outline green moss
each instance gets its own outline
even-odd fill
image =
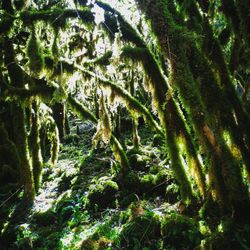
[[[33,103],[32,108],[32,125],[29,139],[31,152],[32,160],[34,183],[36,192],[38,192],[40,186],[42,174],[42,167],[43,161],[41,152],[40,135],[40,123],[38,115],[39,105],[38,101],[36,99]]]
[[[121,245],[123,248],[130,249],[142,249],[145,247],[149,247],[153,249],[158,249],[156,248],[157,242],[157,240],[160,236],[160,224],[158,219],[153,213],[145,212],[144,214],[140,215],[137,216],[133,218],[124,225],[122,230],[121,233]]]
[[[174,248],[179,250],[184,249],[193,249],[200,244],[202,237],[201,233],[199,231],[199,227],[198,222],[193,219],[189,218],[188,217],[176,214],[172,214],[170,215],[165,217],[161,223],[161,234],[163,238],[163,245],[164,249],[170,248]]]
[[[105,24],[107,25],[103,25],[103,28],[107,31],[110,36],[111,39],[114,39],[114,34],[119,32],[119,30],[121,31],[123,39],[134,42],[137,46],[144,46],[144,42],[140,37],[138,33],[132,27],[122,16],[118,11],[114,9],[109,5],[100,1],[96,1],[97,5],[105,10],[105,15],[104,13],[105,20]]]
[[[21,10],[25,8],[25,6],[26,8],[29,2],[29,0],[14,0],[14,5],[17,10]]]
[[[40,44],[36,36],[35,26],[32,26],[31,33],[28,41],[26,47],[26,56],[28,57],[29,61],[28,63],[31,73],[34,73],[35,75],[39,75],[43,69],[44,67],[44,60],[43,58],[41,49]]]
[[[129,162],[132,169],[139,170],[145,170],[148,162],[151,160],[149,156],[137,154],[133,154],[129,156]]]
[[[129,171],[126,176],[122,179],[123,184],[125,188],[126,189],[130,191],[137,191],[139,187],[140,183],[140,181],[138,173],[134,171]]]
[[[55,26],[62,27],[64,27],[67,19],[72,18],[80,18],[85,23],[92,23],[94,22],[94,18],[93,14],[89,8],[85,8],[81,10],[76,11],[72,9],[68,9],[52,8],[54,9],[46,10],[39,10],[41,11],[36,10],[28,11],[24,11],[20,13],[20,19],[26,23],[29,24],[32,22],[39,20],[39,21],[43,20],[51,23]]]
[[[78,101],[75,99],[70,95],[69,94],[67,101],[68,99],[68,103],[72,109],[74,111],[79,115],[81,119],[85,120],[86,119],[91,121],[95,123],[97,123],[97,120],[95,116],[88,110]]]
[[[97,183],[93,184],[89,187],[89,189],[87,197],[89,201],[88,206],[89,208],[94,209],[103,209],[109,207],[114,207],[114,202],[116,198],[116,195],[118,191],[118,187],[117,183],[107,178],[103,177],[99,179]]]
[[[126,175],[126,174],[130,168],[130,166],[129,161],[125,152],[122,146],[119,141],[118,141],[114,135],[111,135],[111,137],[110,141],[112,150],[114,155],[116,159],[121,165],[121,174],[122,176]]]
[[[53,225],[56,221],[57,218],[55,217],[57,216],[55,212],[51,209],[48,210],[44,212],[37,212],[32,215],[32,222],[42,227],[47,226]]]
[[[0,124],[0,169],[1,175],[0,173],[2,183],[6,181],[17,180],[20,178],[20,170],[21,172],[20,165],[20,159],[17,150],[16,145],[11,141],[5,128],[4,124]]]
[[[133,114],[134,112],[137,113],[141,114],[144,116],[145,120],[151,127],[157,131],[157,132],[162,134],[162,130],[161,129],[147,108],[143,105],[135,98],[128,93],[130,92],[128,92],[118,85],[112,82],[105,79],[101,79],[100,77],[101,86],[102,85],[111,89],[115,96],[124,100],[129,111]]]
[[[112,134],[110,138],[110,142],[113,153],[116,159],[121,165],[121,174],[124,175],[127,171],[129,168],[129,163],[125,152],[122,146],[115,136]],[[98,121],[96,117],[85,107],[75,99],[71,96],[69,94],[68,98],[68,102],[73,111],[84,120],[87,119],[91,121],[96,124],[97,124]]]
[[[105,66],[110,64],[110,60],[112,56],[112,51],[108,51],[101,56],[89,61],[84,62],[83,65],[84,66],[94,65],[98,65]]]

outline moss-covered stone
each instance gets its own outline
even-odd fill
[[[56,221],[56,213],[51,209],[48,210],[44,212],[36,212],[32,217],[32,221],[40,226],[46,226],[53,225]]]
[[[138,173],[137,173],[134,171],[130,171],[122,180],[125,190],[126,189],[130,191],[131,190],[135,191],[139,188],[138,187],[140,181]]]
[[[173,248],[177,250],[188,249],[193,249],[200,244],[202,237],[201,233],[199,231],[198,222],[191,218],[186,217],[186,216],[176,214],[172,214],[167,216],[166,216],[161,223],[161,232],[163,239],[163,247],[164,249],[168,249]]]
[[[129,158],[129,163],[132,168],[136,170],[145,170],[146,167],[148,162],[150,161],[150,158],[148,156],[137,154],[132,154]]]
[[[150,249],[158,249],[153,246],[157,244],[157,240],[160,236],[160,223],[157,217],[152,213],[146,213],[133,218],[132,218],[129,222],[125,224],[121,232],[121,246],[125,248],[126,249],[143,249],[143,247],[150,247]]]
[[[89,208],[94,209],[103,209],[107,207],[114,207],[114,202],[116,198],[116,195],[118,191],[118,187],[117,183],[106,177],[107,178],[103,177],[96,183],[91,185],[89,189],[88,197],[89,203],[87,204]]]

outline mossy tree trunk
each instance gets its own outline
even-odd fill
[[[216,196],[216,201],[220,204],[223,211],[233,210],[237,210],[237,206],[242,207],[243,202],[249,202],[247,192],[242,180],[239,166],[235,163],[226,146],[221,133],[222,121],[216,116],[217,112],[214,113],[208,112],[209,108],[208,104],[203,98],[205,93],[201,92],[197,84],[198,76],[194,74],[193,68],[189,58],[193,53],[197,54],[198,49],[190,37],[186,28],[179,24],[175,24],[175,19],[167,7],[167,1],[137,0],[138,6],[145,14],[150,21],[152,29],[158,40],[161,52],[169,63],[170,73],[170,81],[173,88],[177,91],[193,127],[195,134],[200,141],[203,149],[207,156],[207,162],[211,193]],[[225,91],[225,98],[231,98],[230,94]],[[201,78],[206,72],[201,71],[199,75]],[[223,71],[223,77],[227,77],[227,72]],[[243,114],[240,110],[236,109],[239,115]],[[201,58],[205,56],[200,53]],[[216,107],[220,110],[220,106]]]
[[[65,108],[65,104],[61,103],[55,103],[52,107],[53,113],[53,117],[57,125],[58,130],[59,132],[59,136],[60,140],[62,140],[66,133],[66,119]]]
[[[31,154],[32,158],[33,173],[34,179],[34,183],[36,192],[38,192],[40,186],[41,180],[43,162],[41,150],[40,133],[40,124],[38,110],[39,112],[39,102],[38,100],[34,100],[32,104],[32,117],[31,122],[32,120],[31,127],[30,135],[29,137]]]
[[[26,122],[25,110],[24,106],[21,102],[17,103],[12,103],[12,110],[13,134],[14,142],[16,146],[19,155],[20,161],[20,173],[23,185],[24,185],[24,192],[27,203],[32,203],[34,199],[35,195],[35,191],[33,175],[28,141],[28,136],[26,128]],[[13,47],[12,41],[5,36],[4,48],[5,56],[5,64],[7,68],[10,79],[11,85],[15,87],[24,87],[24,78],[22,69],[18,65],[15,60],[15,53]]]
[[[132,116],[132,125],[133,141],[133,146],[136,148],[138,148],[140,144],[140,138],[138,132],[138,118],[136,116]],[[132,68],[131,72],[132,70],[131,74],[131,78],[129,82],[129,91],[132,97],[133,96],[134,98],[135,94],[135,88],[134,83],[135,85],[134,78],[134,73]]]

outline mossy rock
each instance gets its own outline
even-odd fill
[[[201,233],[199,231],[199,227],[198,222],[191,218],[181,215],[176,214],[172,214],[167,216],[162,220],[161,225],[161,232],[163,239],[163,245],[164,249],[171,249],[173,248],[177,250],[187,249],[193,249],[201,243],[202,237]]]
[[[122,180],[123,184],[126,190],[131,191],[137,192],[138,188],[140,184],[140,178],[138,174],[134,171],[130,171]]]
[[[140,178],[140,184],[139,186],[141,195],[142,194],[151,194],[164,195],[165,190],[167,185],[171,183],[172,181],[168,171],[164,169],[162,169],[156,174],[152,174],[150,173],[145,175]]]
[[[136,170],[145,170],[147,166],[147,163],[151,161],[151,158],[145,155],[136,154],[132,154],[129,158],[129,163],[132,168]]]
[[[135,193],[131,193],[131,194],[125,196],[119,203],[119,204],[121,208],[125,208],[129,206],[132,202],[134,202],[138,200],[137,195]]]
[[[51,209],[48,210],[44,212],[37,212],[33,214],[32,218],[32,222],[33,222],[39,225],[40,226],[46,226],[53,225],[56,221],[56,213]]]
[[[148,193],[154,188],[155,184],[155,178],[156,176],[151,174],[147,174],[143,176],[140,179],[140,186],[139,184],[140,189],[140,193]]]
[[[107,177],[101,177],[97,182],[97,183],[91,185],[89,189],[89,192],[87,197],[89,201],[90,202],[86,205],[90,208],[93,209],[93,208],[97,209],[103,209],[107,207],[114,207],[114,202],[116,198],[116,195],[119,189],[117,183],[113,181]]]
[[[156,246],[159,238],[160,236],[160,223],[158,218],[152,213],[146,213],[133,218],[129,221],[129,222],[125,224],[121,232],[121,246],[125,249],[142,249],[145,247],[151,247],[148,249],[158,249]]]

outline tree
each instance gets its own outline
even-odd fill
[[[234,213],[237,217],[241,211],[247,212],[249,205],[249,197],[247,187],[250,163],[249,104],[248,100],[249,82],[249,38],[246,1],[230,1],[229,5],[223,0],[210,3],[208,1],[136,0],[137,6],[145,18],[141,17],[139,23],[130,24],[121,13],[104,2],[96,1],[95,5],[104,10],[104,20],[101,25],[96,25],[92,9],[93,5],[87,5],[86,1],[74,1],[73,7],[66,1],[49,1],[46,5],[41,1],[8,1],[2,0],[3,17],[0,23],[1,79],[0,90],[3,94],[1,101],[6,110],[1,119],[11,145],[15,144],[20,160],[20,169],[21,183],[24,187],[27,201],[32,202],[41,182],[42,165],[46,157],[44,142],[51,141],[51,162],[56,162],[59,148],[58,132],[61,140],[65,133],[66,108],[83,118],[88,119],[98,126],[94,142],[99,145],[101,141],[111,145],[115,158],[121,164],[120,172],[122,177],[126,176],[131,169],[125,151],[112,129],[115,115],[119,116],[119,105],[123,104],[132,116],[134,144],[139,149],[138,134],[136,127],[138,117],[142,116],[151,129],[165,138],[166,154],[171,164],[171,168],[180,187],[182,199],[185,204],[195,203],[200,198],[208,204],[211,200],[219,206],[222,214]],[[40,113],[42,104],[52,107],[54,114],[47,113],[42,119]],[[146,101],[137,94],[146,90]],[[239,87],[243,92],[242,96],[238,92]]]

